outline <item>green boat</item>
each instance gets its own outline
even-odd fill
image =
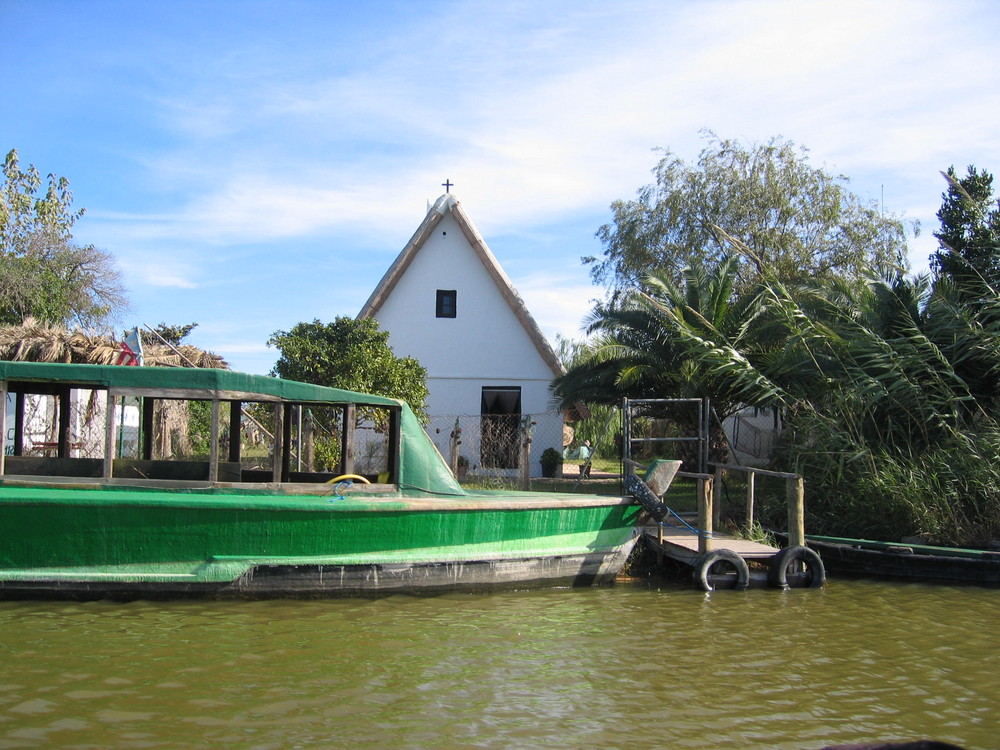
[[[593,585],[613,582],[638,537],[633,527],[642,509],[630,496],[463,490],[408,405],[394,399],[219,369],[0,362],[0,433],[6,437],[0,464],[0,598],[58,598],[257,597],[366,595],[539,586]]]

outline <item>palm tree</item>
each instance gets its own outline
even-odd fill
[[[907,278],[897,269],[859,283],[806,283],[793,288],[767,277],[759,293],[756,321],[771,332],[769,347],[719,346],[690,328],[678,328],[687,356],[712,373],[721,391],[739,394],[747,403],[780,403],[786,417],[785,444],[788,467],[804,475],[811,489],[810,525],[815,529],[850,536],[873,534],[887,539],[918,532],[945,542],[968,544],[988,539],[1000,530],[1000,470],[995,459],[1000,446],[1000,296],[982,297],[972,306],[947,278]]]
[[[662,269],[646,277],[643,286],[617,303],[598,305],[591,317],[587,332],[595,336],[574,365],[553,382],[553,393],[564,405],[579,401],[594,403],[617,403],[623,398],[709,398],[717,416],[712,443],[717,458],[722,460],[725,442],[720,423],[746,403],[737,382],[727,376],[719,378],[708,360],[691,353],[699,348],[724,350],[732,356],[741,351],[756,351],[769,329],[754,324],[760,310],[755,291],[739,291],[740,260],[730,256],[714,267],[687,267],[677,283]],[[697,435],[697,419],[689,410],[670,409],[668,413],[657,413],[679,423],[687,435]]]
[[[553,386],[562,400],[615,400],[626,394],[631,397],[708,396],[722,417],[743,405],[777,407],[784,415],[783,452],[777,459],[804,476],[810,488],[810,527],[819,532],[888,538],[917,533],[942,542],[972,544],[1000,536],[1000,307],[1000,298],[992,288],[973,301],[947,277],[906,277],[901,269],[886,269],[864,281],[807,281],[792,286],[765,271],[754,291],[738,287],[738,262],[730,259],[713,272],[686,269],[679,283],[655,273],[619,306],[598,307],[588,329],[597,335],[586,356]]]

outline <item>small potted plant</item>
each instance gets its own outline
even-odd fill
[[[556,477],[560,470],[562,462],[562,456],[560,452],[551,447],[544,450],[540,458],[543,477]]]
[[[456,478],[460,481],[464,481],[467,477],[470,465],[469,459],[463,455],[460,455],[457,460],[457,465]]]

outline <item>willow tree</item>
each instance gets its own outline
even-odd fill
[[[848,189],[848,179],[811,165],[807,150],[777,136],[761,144],[746,145],[707,132],[708,143],[693,166],[666,148],[653,172],[656,181],[640,189],[637,198],[612,203],[613,220],[596,232],[604,247],[603,257],[583,257],[595,282],[609,287],[616,294],[637,286],[650,269],[659,269],[677,278],[685,267],[715,266],[731,253],[728,237],[734,237],[750,249],[748,283],[766,267],[781,279],[859,277],[870,267],[889,264],[904,265],[906,256],[906,228],[900,218],[885,214],[872,202],[867,202]]]

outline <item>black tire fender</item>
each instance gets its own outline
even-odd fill
[[[810,575],[808,585],[803,587],[814,588],[820,588],[824,586],[826,581],[825,567],[819,554],[814,550],[806,546],[798,545],[784,548],[771,558],[768,571],[768,581],[771,586],[785,590],[792,588],[788,578],[789,570],[793,564],[798,562],[803,564]]]
[[[713,566],[717,563],[723,562],[727,563],[735,569],[737,576],[737,582],[734,588],[738,591],[743,591],[750,587],[750,573],[746,561],[734,551],[729,549],[718,549],[710,551],[698,558],[694,571],[694,579],[704,591],[714,591],[714,586],[710,579],[710,573]]]

